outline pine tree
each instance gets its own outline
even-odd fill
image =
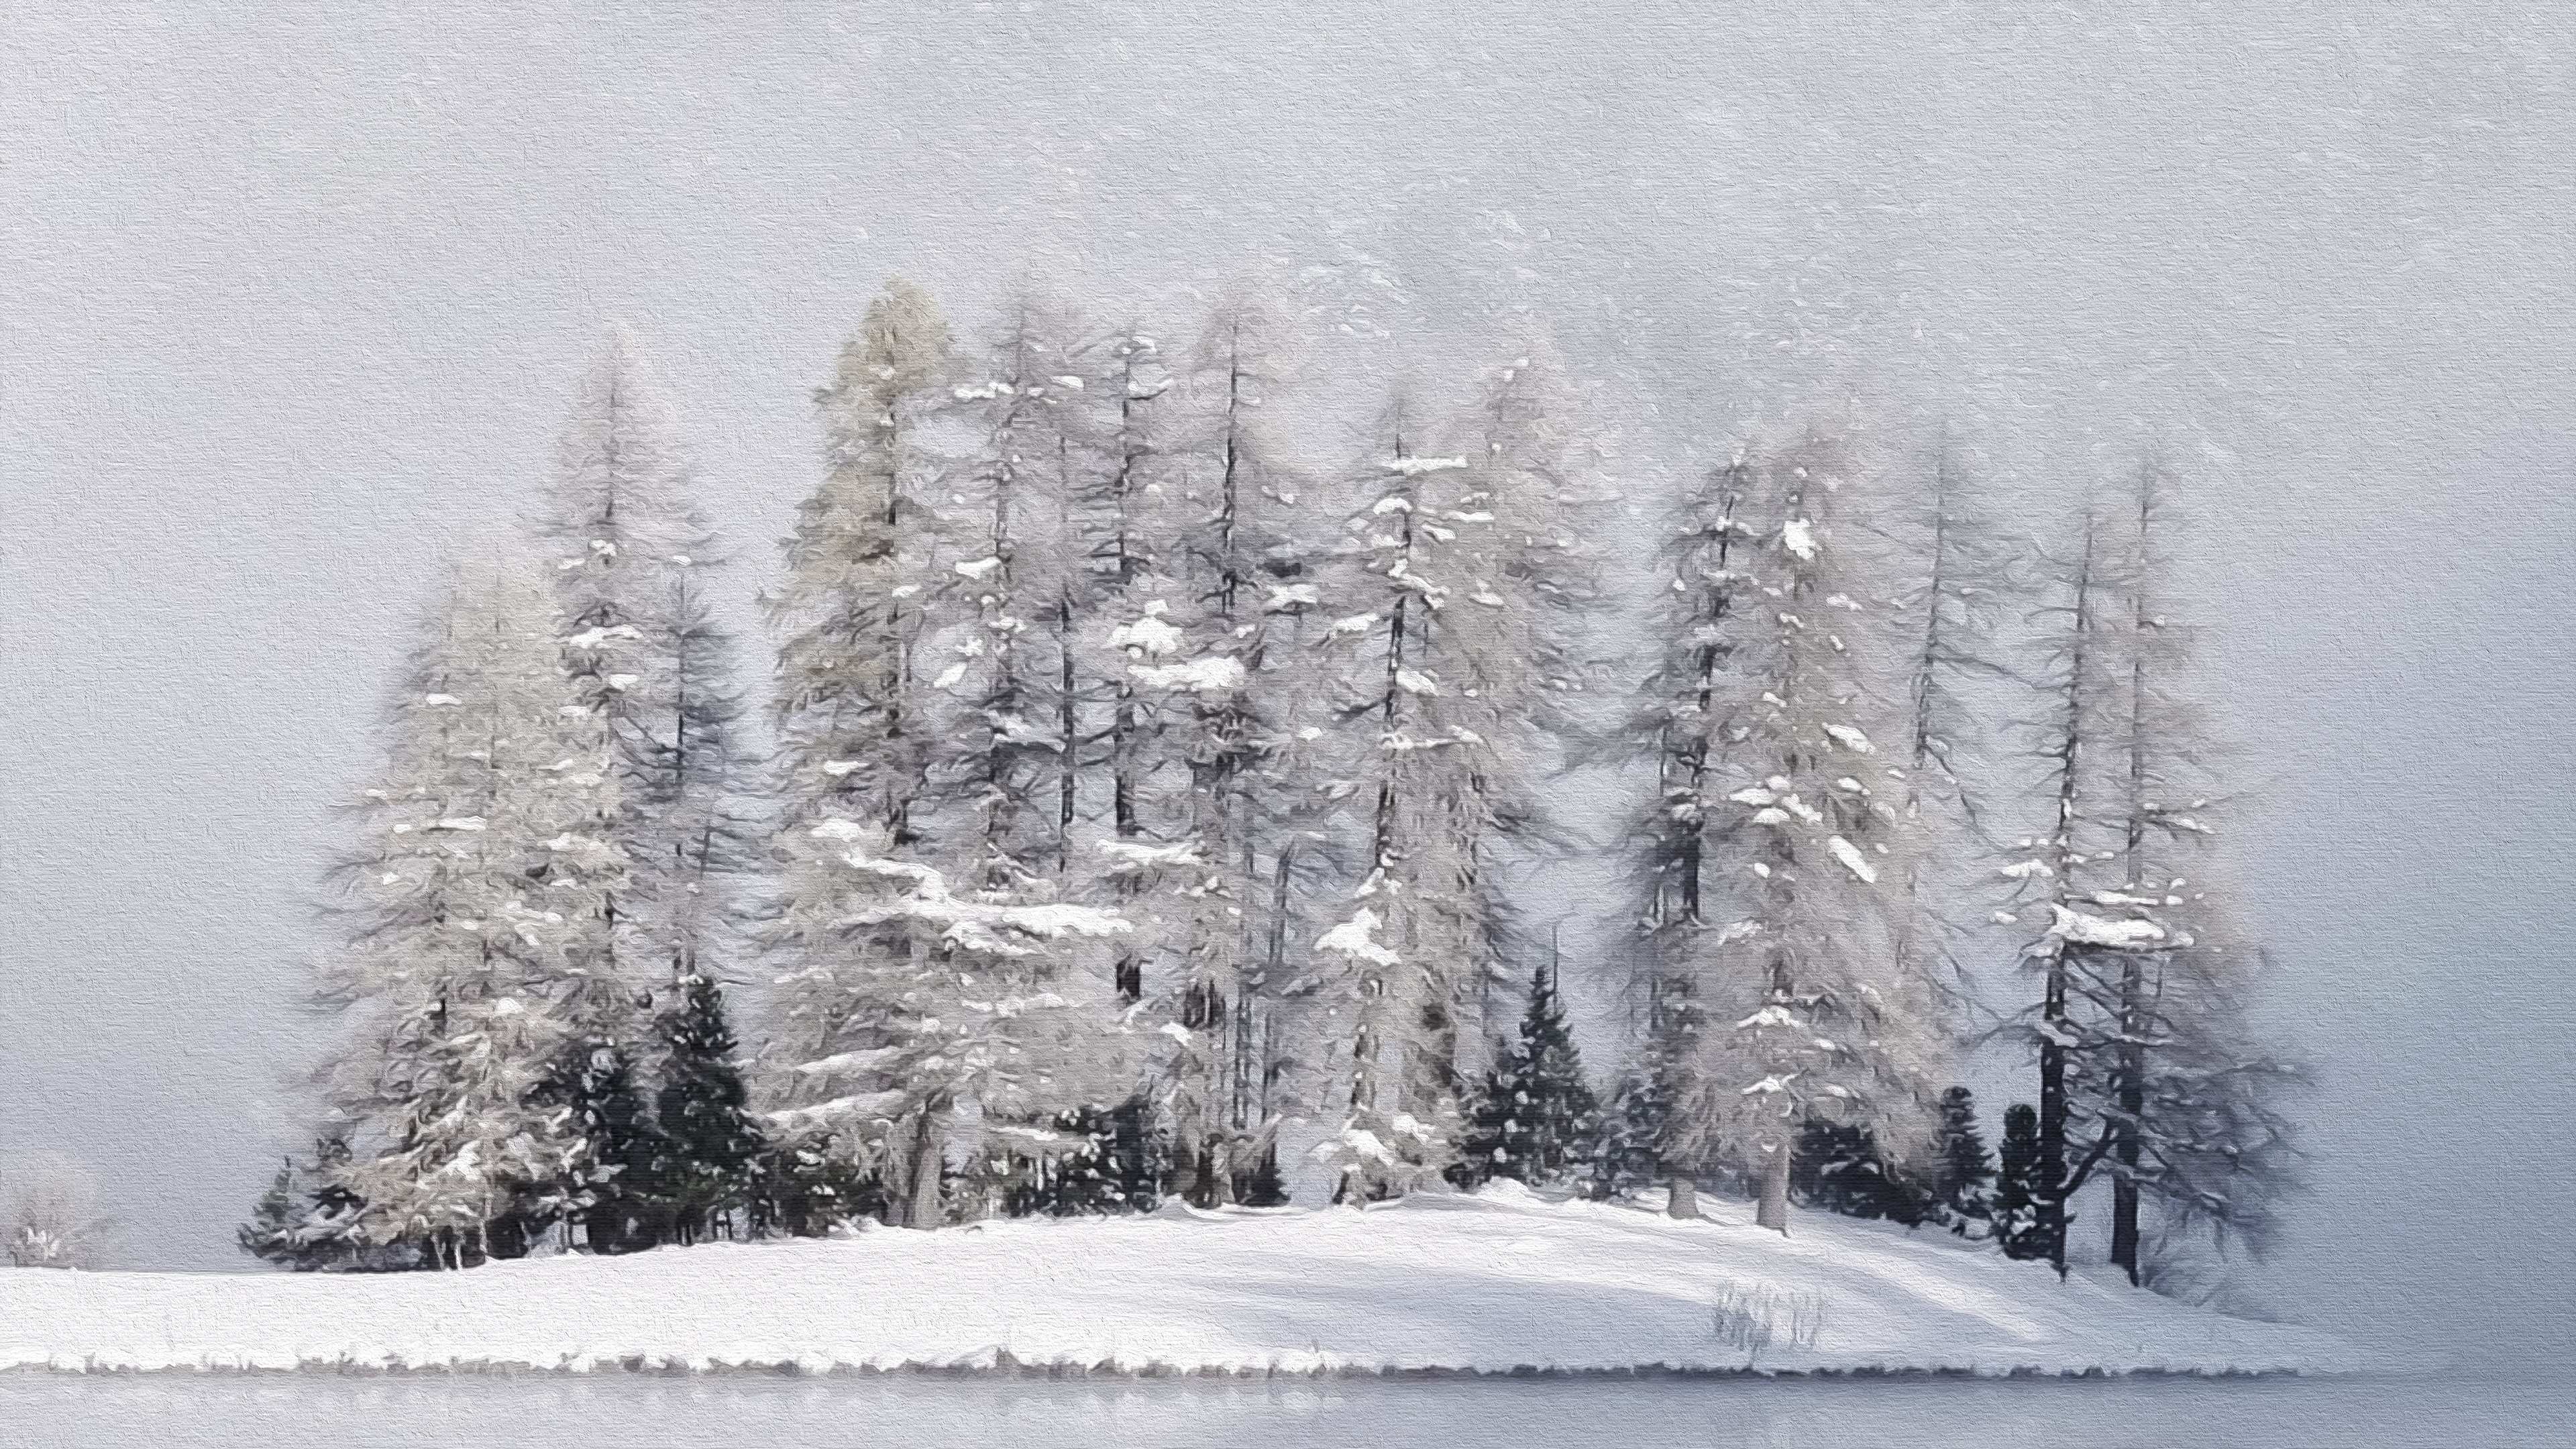
[[[1799,1134],[1789,1192],[1800,1204],[1863,1219],[1887,1219],[1911,1228],[1935,1217],[1941,1208],[1936,1194],[1914,1180],[1907,1170],[1887,1159],[1868,1126],[1810,1119]]]
[[[664,1177],[669,1145],[652,1119],[650,1098],[626,1049],[611,1038],[591,1037],[588,1054],[558,1065],[556,1076],[539,1087],[539,1101],[561,1105],[585,1144],[577,1180],[586,1203],[578,1212],[586,1248],[605,1255],[642,1251],[668,1239],[671,1188]]]
[[[2006,1109],[1993,1214],[1994,1233],[2007,1256],[2019,1259],[2050,1259],[2062,1249],[2062,1218],[2051,1211],[2061,1204],[2059,1169],[2048,1155],[2038,1112],[2030,1105],[2016,1103]]]
[[[289,1160],[282,1163],[268,1190],[256,1201],[251,1220],[236,1231],[237,1242],[242,1251],[267,1262],[287,1266],[299,1266],[302,1255],[293,1237],[302,1216],[293,1163]]]
[[[1455,511],[1426,479],[1467,469],[1468,459],[1417,456],[1400,407],[1387,428],[1388,452],[1364,467],[1359,482],[1375,494],[1353,521],[1352,594],[1377,606],[1334,622],[1326,639],[1354,647],[1342,716],[1376,736],[1362,767],[1369,781],[1368,870],[1349,916],[1315,940],[1325,960],[1344,962],[1333,996],[1348,1005],[1348,1074],[1341,1129],[1321,1152],[1336,1172],[1336,1201],[1388,1198],[1437,1179],[1455,1160],[1459,1135],[1458,1016],[1484,955],[1484,930],[1475,878],[1475,828],[1482,809],[1473,794],[1484,739],[1432,709],[1442,697],[1438,610],[1463,581],[1442,566],[1456,533],[1438,520]]]
[[[844,903],[833,928],[855,943],[900,923],[911,938],[935,944],[923,958],[859,952],[845,979],[851,999],[866,1008],[866,1046],[794,1064],[791,1070],[831,1095],[809,1105],[771,1112],[767,1120],[783,1142],[808,1145],[830,1135],[863,1166],[876,1168],[905,1225],[929,1229],[949,1220],[948,1159],[960,1113],[973,1111],[990,1162],[1006,1165],[1009,1153],[1041,1158],[1087,1146],[1050,1125],[1073,1104],[1102,1101],[1106,1084],[1125,1079],[1125,1064],[1104,1038],[1105,1010],[1079,983],[1105,978],[1104,948],[1127,927],[1115,914],[1071,903],[1014,903],[1006,890],[957,895],[937,868],[891,857],[883,828],[830,818],[782,840],[804,869],[843,871],[846,883],[814,894]]]
[[[712,978],[694,975],[679,982],[677,994],[657,1018],[664,1065],[655,1107],[666,1155],[655,1171],[668,1202],[673,1239],[684,1244],[731,1233],[738,1215],[747,1215],[758,1190],[765,1137],[747,1107],[748,1098],[721,990]]]
[[[1726,1153],[1758,1172],[1761,1225],[1785,1232],[1794,1153],[1811,1120],[1864,1129],[1899,1164],[1909,1164],[1931,1141],[1929,1078],[1948,1051],[1930,982],[1902,950],[1903,892],[1913,841],[1911,822],[1889,801],[1901,797],[1902,771],[1891,771],[1871,735],[1890,733],[1871,685],[1880,641],[1856,524],[1836,517],[1846,472],[1832,446],[1812,438],[1788,450],[1766,472],[1776,526],[1756,551],[1758,592],[1731,632],[1727,701],[1698,720],[1727,746],[1726,817],[1703,835],[1702,881],[1720,880],[1733,922],[1686,936],[1694,1005],[1711,1015],[1683,1066],[1689,1075],[1678,1113],[1686,1143],[1700,1153]]]
[[[1317,949],[1342,962],[1331,996],[1348,1007],[1349,1085],[1341,1132],[1324,1149],[1345,1200],[1395,1195],[1447,1171],[1459,1152],[1462,1085],[1481,1063],[1488,987],[1517,944],[1500,869],[1505,853],[1538,844],[1542,831],[1534,794],[1566,696],[1582,689],[1574,613],[1591,595],[1562,517],[1571,502],[1553,369],[1526,356],[1489,377],[1483,404],[1465,424],[1461,456],[1420,456],[1401,406],[1391,412],[1384,454],[1369,460],[1356,480],[1365,504],[1350,521],[1347,594],[1373,608],[1334,621],[1326,639],[1354,650],[1337,708],[1345,722],[1368,736],[1358,753],[1361,799],[1371,801],[1365,874],[1349,917],[1317,939]]]
[[[358,1017],[353,1040],[330,1070],[335,1119],[355,1150],[332,1179],[365,1205],[364,1235],[373,1244],[415,1243],[434,1266],[463,1266],[488,1254],[496,1221],[548,1221],[587,1205],[576,1185],[587,1146],[568,1109],[544,1103],[541,1090],[586,1016],[626,864],[612,833],[620,796],[604,716],[582,701],[561,665],[559,612],[529,568],[506,563],[465,580],[402,705],[387,783],[367,793],[370,843],[347,867],[357,899],[335,993]]]
[[[891,918],[860,934],[840,923],[874,897],[828,850],[795,850],[812,827],[835,819],[884,831],[891,853],[908,858],[935,850],[931,766],[939,724],[932,705],[935,604],[942,600],[943,522],[924,498],[941,465],[925,441],[948,402],[942,387],[953,364],[950,329],[929,296],[899,280],[870,304],[861,333],[842,351],[832,385],[816,393],[826,428],[828,475],[802,505],[786,550],[787,579],[769,602],[781,630],[777,715],[782,746],[782,826],[791,857],[762,946],[780,966],[779,1032],[762,1094],[766,1106],[788,1113],[837,1099],[856,1087],[892,1090],[875,1074],[798,1072],[794,1066],[886,1045],[881,1025],[940,949],[910,917]],[[800,1136],[782,1137],[762,1160],[761,1219],[799,1235],[825,1231],[830,1216],[870,1203],[899,1214],[909,1199],[886,1192],[880,1173],[900,1180],[916,1165],[876,1133],[815,1122]]]
[[[1728,822],[1721,783],[1732,749],[1752,735],[1735,717],[1749,696],[1735,674],[1737,649],[1745,636],[1744,613],[1760,589],[1755,572],[1763,496],[1751,465],[1741,456],[1690,483],[1665,528],[1670,575],[1652,606],[1652,632],[1662,647],[1646,678],[1628,729],[1630,746],[1650,754],[1656,773],[1657,793],[1634,832],[1642,847],[1638,914],[1641,936],[1631,988],[1643,1001],[1645,1059],[1620,1094],[1616,1163],[1601,1165],[1600,1192],[1633,1190],[1668,1168],[1668,1210],[1676,1216],[1695,1216],[1695,1177],[1708,1166],[1704,1156],[1685,1154],[1671,1119],[1682,1067],[1698,1054],[1706,1016],[1698,997],[1700,936],[1724,905],[1727,884],[1712,853],[1712,834]]]
[[[2253,1041],[2245,1025],[2246,998],[2260,961],[2219,902],[2191,884],[2189,855],[2214,833],[2212,799],[2194,795],[2205,750],[2196,712],[2174,685],[2188,662],[2188,630],[2163,612],[2166,476],[2152,464],[2139,470],[2122,520],[2105,508],[2088,514],[2057,687],[2063,710],[2053,735],[2059,824],[2048,855],[2011,868],[2047,880],[2048,925],[2024,954],[2041,969],[2046,989],[2034,1023],[2042,1066],[2041,1148],[2059,1165],[2057,1218],[2041,1207],[2060,1271],[2065,1261],[2063,1206],[2100,1169],[2112,1179],[2110,1261],[2143,1283],[2141,1207],[2152,1198],[2171,1224],[2263,1245],[2278,1197],[2297,1188],[2288,1124],[2274,1104],[2300,1073]],[[2092,1136],[2080,1159],[2066,1166],[2069,1137]]]
[[[1535,1186],[1557,1185],[1575,1174],[1583,1164],[1584,1148],[1594,1131],[1598,1105],[1583,1077],[1579,1054],[1566,1022],[1553,967],[1543,967],[1533,974],[1517,1043],[1497,1050],[1500,1069],[1488,1075],[1476,1103],[1460,1162],[1450,1178],[1465,1188],[1502,1176]]]
[[[1170,606],[1156,616],[1172,632],[1130,635],[1127,674],[1153,701],[1158,745],[1181,799],[1164,817],[1189,841],[1186,853],[1149,859],[1130,845],[1129,856],[1164,877],[1165,955],[1171,977],[1153,1005],[1174,1043],[1162,1067],[1180,1189],[1195,1206],[1211,1207],[1243,1199],[1265,1167],[1275,1184],[1284,992],[1291,978],[1287,947],[1296,934],[1290,888],[1295,854],[1314,814],[1314,800],[1297,786],[1306,761],[1297,723],[1314,694],[1301,628],[1318,604],[1291,516],[1303,481],[1282,462],[1263,418],[1282,382],[1275,322],[1258,305],[1237,300],[1213,317],[1185,375],[1188,412],[1164,448]]]
[[[558,553],[552,578],[565,615],[565,662],[583,703],[601,718],[614,744],[621,808],[611,833],[630,867],[602,903],[607,925],[598,959],[584,963],[566,1006],[573,1029],[547,1088],[550,1100],[570,1109],[598,1156],[580,1166],[568,1186],[598,1199],[582,1216],[590,1239],[605,1252],[650,1246],[661,1212],[642,1206],[660,1190],[648,1181],[655,1147],[647,1104],[658,1045],[644,1009],[655,991],[717,964],[734,876],[746,865],[755,831],[730,640],[712,620],[703,579],[720,564],[713,535],[687,498],[686,470],[673,440],[668,403],[631,332],[615,328],[572,416],[544,530]]]
[[[1944,1092],[1940,1101],[1941,1123],[1938,1134],[1936,1191],[1956,1232],[1966,1236],[1972,1224],[1992,1216],[1991,1186],[1997,1177],[1995,1163],[1976,1124],[1973,1094],[1966,1086],[1953,1086]]]

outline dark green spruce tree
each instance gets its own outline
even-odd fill
[[[2040,1131],[2038,1110],[2028,1104],[2014,1104],[2006,1110],[1993,1215],[1995,1235],[2007,1256],[2019,1259],[2048,1259],[2055,1253],[2060,1224],[2048,1209],[2059,1201],[2059,1184]]]
[[[586,1193],[588,1205],[578,1210],[588,1247],[596,1253],[617,1254],[646,1250],[665,1241],[670,1209],[669,1192],[659,1173],[668,1156],[665,1137],[653,1121],[648,1098],[626,1050],[614,1041],[598,1040],[574,1072],[563,1099],[571,1109],[576,1130],[588,1144]]]
[[[1803,1127],[1792,1163],[1791,1195],[1803,1205],[1862,1219],[1887,1219],[1912,1228],[1937,1216],[1940,1207],[1936,1195],[1897,1170],[1880,1150],[1871,1131],[1866,1127],[1811,1120]]]
[[[1585,1146],[1595,1132],[1598,1105],[1584,1079],[1578,1050],[1567,1026],[1553,966],[1541,966],[1533,975],[1518,1041],[1499,1050],[1498,1070],[1488,1073],[1471,1109],[1469,1126],[1459,1162],[1447,1172],[1452,1182],[1469,1189],[1495,1178],[1509,1178],[1534,1186],[1556,1185],[1577,1175],[1585,1164]]]
[[[655,1104],[665,1152],[654,1174],[666,1199],[669,1240],[684,1244],[732,1234],[739,1213],[747,1221],[758,1182],[765,1137],[747,1106],[748,1099],[720,986],[705,974],[693,974],[677,982],[674,997],[656,1023],[665,1050],[662,1080]]]
[[[1990,1189],[1996,1177],[1996,1167],[1976,1123],[1973,1093],[1963,1085],[1946,1089],[1940,1101],[1941,1121],[1937,1140],[1938,1192],[1955,1232],[1966,1236],[1972,1224],[1989,1219],[1994,1211]]]

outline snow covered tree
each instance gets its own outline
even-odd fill
[[[349,945],[335,988],[357,1018],[354,1039],[329,1071],[335,1118],[354,1150],[334,1179],[365,1205],[364,1236],[373,1243],[415,1242],[436,1266],[464,1266],[495,1247],[490,1227],[503,1219],[546,1221],[584,1206],[585,1144],[568,1108],[546,1104],[542,1089],[577,1034],[623,996],[605,985],[614,901],[625,883],[626,861],[615,837],[621,795],[608,721],[563,670],[560,610],[531,566],[503,563],[461,581],[441,634],[416,670],[398,711],[395,750],[384,785],[367,792],[368,845],[347,864],[354,894]]]
[[[562,463],[543,523],[556,556],[553,580],[565,613],[565,661],[583,701],[603,719],[613,741],[621,807],[614,834],[630,868],[607,902],[602,958],[584,968],[590,984],[570,1005],[574,1030],[546,1088],[552,1100],[571,1109],[595,1151],[613,1154],[582,1169],[598,1201],[582,1215],[590,1235],[605,1251],[650,1245],[649,1165],[657,1149],[648,1113],[657,1044],[641,1009],[654,992],[708,970],[725,943],[733,882],[747,864],[755,822],[731,640],[712,618],[704,578],[720,564],[714,537],[688,498],[686,470],[672,436],[669,405],[632,334],[620,327],[587,380],[563,442]]]
[[[1437,520],[1460,511],[1426,479],[1468,469],[1468,458],[1416,455],[1400,408],[1389,421],[1387,451],[1363,470],[1374,494],[1353,524],[1351,596],[1376,607],[1334,621],[1326,638],[1350,652],[1342,716],[1376,736],[1364,769],[1372,784],[1367,873],[1350,916],[1318,937],[1315,950],[1345,963],[1333,997],[1349,1007],[1348,1085],[1342,1128],[1321,1154],[1337,1171],[1337,1201],[1391,1197],[1438,1177],[1454,1162],[1459,1138],[1458,1018],[1486,952],[1474,847],[1484,804],[1474,796],[1483,765],[1467,757],[1487,742],[1432,706],[1443,699],[1440,670],[1454,655],[1441,648],[1438,613],[1464,580],[1445,569],[1457,531]],[[1462,682],[1453,668],[1448,699],[1456,699]]]
[[[1129,1073],[1099,992],[1086,988],[1102,976],[1085,944],[1107,942],[1127,929],[1124,920],[1096,908],[1064,903],[1014,904],[1006,890],[954,895],[942,871],[886,855],[891,840],[881,826],[827,818],[785,841],[809,869],[839,869],[851,876],[849,889],[808,895],[838,902],[841,914],[831,921],[793,923],[810,939],[834,929],[862,941],[890,922],[908,922],[910,938],[930,944],[925,956],[856,952],[843,978],[853,1010],[844,1048],[793,1066],[823,1099],[768,1114],[774,1130],[789,1143],[834,1133],[868,1153],[909,1227],[934,1227],[946,1220],[948,1151],[970,1111],[989,1153],[1006,1146],[1038,1158],[1081,1146],[1045,1123],[1071,1102],[1095,1101]]]
[[[1284,462],[1265,418],[1284,382],[1277,321],[1255,303],[1238,298],[1213,316],[1184,373],[1186,411],[1161,447],[1169,539],[1162,565],[1172,589],[1152,628],[1142,618],[1128,625],[1126,677],[1152,707],[1156,749],[1176,800],[1160,821],[1187,842],[1180,848],[1123,846],[1122,867],[1160,878],[1167,978],[1151,1005],[1173,1042],[1161,1069],[1181,1192],[1203,1208],[1241,1200],[1266,1161],[1275,1180],[1275,1136],[1283,1112],[1277,1095],[1295,908],[1290,893],[1298,849],[1322,802],[1301,780],[1308,760],[1300,725],[1315,694],[1305,621],[1320,606],[1296,514],[1304,481]]]
[[[1462,1186],[1469,1187],[1503,1176],[1535,1186],[1553,1185],[1569,1178],[1582,1166],[1584,1147],[1594,1129],[1597,1104],[1583,1076],[1579,1053],[1565,1018],[1553,964],[1534,971],[1516,1043],[1497,1048],[1498,1069],[1488,1073],[1475,1102],[1461,1160],[1450,1176]]]
[[[862,330],[841,353],[833,383],[815,394],[825,420],[829,470],[823,484],[800,505],[796,529],[786,543],[787,579],[770,598],[772,617],[790,631],[780,647],[778,713],[797,818],[841,817],[876,821],[903,847],[919,838],[909,813],[924,791],[927,722],[922,716],[920,656],[939,533],[935,512],[921,496],[937,466],[923,439],[943,401],[940,391],[952,362],[952,332],[931,297],[909,282],[896,280],[870,304]]]
[[[538,1101],[568,1110],[570,1124],[584,1144],[574,1178],[584,1200],[578,1211],[586,1247],[595,1252],[613,1254],[645,1250],[665,1240],[668,1230],[667,1143],[651,1115],[651,1096],[625,1046],[613,1040],[594,1039],[590,1052],[558,1060],[553,1076],[538,1088]]]
[[[2251,1040],[2244,1014],[2260,961],[2218,901],[2192,882],[2194,855],[2213,832],[2214,801],[2195,792],[2206,785],[2205,741],[2197,710],[2179,688],[2188,659],[2188,630],[2165,612],[2167,477],[2153,463],[2139,469],[2119,522],[2104,509],[2088,517],[2058,692],[2064,705],[2055,736],[2059,832],[2048,855],[2011,868],[2048,881],[2048,925],[2025,954],[2041,968],[2046,989],[2038,1015],[2043,1091],[2060,1099],[2055,1143],[2045,1100],[2040,1114],[2043,1152],[2080,1133],[2095,1139],[2061,1179],[2060,1204],[2100,1169],[2111,1177],[2111,1262],[2142,1282],[2140,1205],[2149,1199],[2174,1220],[2262,1245],[2278,1197],[2296,1187],[2288,1124],[2273,1105],[2299,1072]],[[2064,1266],[2062,1206],[2052,1258]]]
[[[1648,752],[1656,773],[1656,793],[1635,833],[1642,847],[1638,919],[1641,936],[1631,990],[1641,1002],[1645,1060],[1632,1075],[1612,1116],[1623,1125],[1618,1167],[1603,1169],[1622,1190],[1642,1185],[1636,1174],[1667,1176],[1675,1215],[1692,1215],[1692,1177],[1708,1164],[1682,1158],[1670,1134],[1679,1067],[1695,1057],[1705,1022],[1693,959],[1712,914],[1722,911],[1726,891],[1711,857],[1711,834],[1726,823],[1727,804],[1711,788],[1724,779],[1729,752],[1752,734],[1734,718],[1750,695],[1734,672],[1737,650],[1761,586],[1755,572],[1765,498],[1751,463],[1741,455],[1688,483],[1664,530],[1669,573],[1650,606],[1649,631],[1662,647],[1641,688],[1628,733],[1631,746]],[[1651,1111],[1651,1132],[1637,1113]]]
[[[1758,1169],[1761,1226],[1786,1231],[1792,1157],[1810,1120],[1866,1129],[1893,1161],[1911,1163],[1931,1142],[1930,1077],[1947,1055],[1931,987],[1902,951],[1903,889],[1913,844],[1911,825],[1899,807],[1904,772],[1890,768],[1873,737],[1891,734],[1886,709],[1870,690],[1881,638],[1859,531],[1836,520],[1845,469],[1832,445],[1811,437],[1788,448],[1766,470],[1775,525],[1755,550],[1757,594],[1747,593],[1729,654],[1731,707],[1709,721],[1727,747],[1723,820],[1703,836],[1702,880],[1723,880],[1729,923],[1689,935],[1686,960],[1697,1004],[1710,1015],[1686,1067],[1689,1077],[1677,1114],[1692,1144]]]
[[[1562,517],[1570,504],[1558,381],[1547,364],[1524,357],[1494,373],[1453,457],[1416,454],[1402,407],[1390,414],[1386,450],[1362,469],[1363,507],[1350,522],[1347,595],[1374,608],[1335,620],[1325,635],[1352,659],[1338,706],[1346,723],[1375,735],[1360,772],[1371,801],[1367,873],[1350,916],[1318,938],[1317,949],[1347,963],[1332,996],[1350,1006],[1350,1085],[1343,1129],[1325,1148],[1345,1199],[1392,1196],[1447,1171],[1458,1153],[1462,1075],[1480,1065],[1487,983],[1505,956],[1510,916],[1496,862],[1503,849],[1535,843],[1542,817],[1532,801],[1564,695],[1581,689],[1581,667],[1570,645],[1573,611],[1591,597]]]
[[[1937,1196],[1910,1172],[1887,1159],[1868,1126],[1810,1119],[1801,1131],[1792,1163],[1791,1197],[1800,1204],[1862,1219],[1886,1219],[1911,1228],[1936,1217],[1941,1209]]]
[[[1670,1062],[1653,1053],[1656,1041],[1649,1038],[1648,1057],[1625,1073],[1607,1108],[1600,1113],[1586,1149],[1586,1191],[1595,1198],[1606,1199],[1672,1180],[1690,1184],[1689,1176],[1667,1171],[1667,1147],[1673,1132],[1674,1073]]]
[[[415,1254],[409,1246],[369,1247],[363,1238],[364,1203],[338,1182],[339,1170],[351,1157],[346,1141],[327,1136],[316,1140],[312,1159],[302,1164],[286,1158],[269,1190],[257,1201],[252,1220],[237,1231],[237,1242],[245,1253],[294,1271],[374,1271],[410,1267]]]
[[[948,401],[944,386],[953,362],[951,329],[921,289],[898,279],[870,304],[861,332],[843,349],[832,384],[815,394],[824,419],[828,472],[804,503],[786,547],[786,580],[769,598],[771,618],[784,634],[779,651],[777,713],[782,748],[782,826],[793,832],[831,818],[873,823],[898,854],[930,849],[931,769],[939,723],[932,704],[933,605],[941,600],[943,522],[928,498],[941,466],[929,440]],[[777,1056],[763,1095],[781,1110],[813,1104],[821,1085],[786,1068],[870,1039],[885,991],[899,994],[906,973],[938,949],[903,918],[855,936],[836,923],[867,897],[844,899],[854,883],[827,855],[804,852],[778,882],[782,898],[762,945],[781,967]],[[796,1232],[821,1231],[821,1217],[882,1196],[864,1187],[858,1164],[871,1151],[856,1133],[818,1128],[809,1139],[781,1141],[764,1161],[763,1215]]]
[[[1093,445],[1084,434],[1087,350],[1070,321],[1024,300],[1015,304],[983,361],[983,381],[953,388],[952,415],[973,437],[964,455],[947,460],[941,477],[952,511],[956,558],[932,598],[939,665],[930,682],[934,713],[927,781],[943,815],[936,844],[980,890],[1053,892],[1074,863],[1082,727],[1072,610],[1083,575],[1069,489],[1079,470],[1074,454]]]

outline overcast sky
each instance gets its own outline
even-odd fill
[[[19,0],[0,45],[0,1159],[57,1150],[94,1162],[113,1188],[128,1265],[239,1269],[230,1233],[305,1118],[288,1084],[333,1030],[303,1011],[322,862],[347,836],[333,811],[374,769],[390,675],[458,549],[526,507],[601,327],[622,317],[653,349],[750,592],[817,465],[809,391],[883,279],[911,275],[963,315],[1029,280],[1114,317],[1185,327],[1194,301],[1248,279],[1291,296],[1321,338],[1308,357],[1319,396],[1353,395],[1399,374],[1454,387],[1518,324],[1543,322],[1629,425],[1624,465],[1638,490],[1785,409],[1831,406],[1890,434],[1948,418],[2007,485],[2065,494],[2156,442],[2185,464],[2199,502],[2190,575],[2214,630],[2206,681],[2253,786],[2233,864],[2278,968],[2267,1013],[2327,1069],[2308,1111],[2321,1195],[2301,1207],[2274,1290],[2285,1309],[2380,1336],[2464,1334],[2568,1347],[2572,1066],[2569,609],[2576,604],[2576,13],[2561,5],[1822,3],[1359,4],[1094,4],[66,6]]]

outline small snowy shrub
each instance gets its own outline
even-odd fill
[[[1821,1326],[1823,1307],[1821,1295],[1805,1291],[1729,1284],[1719,1288],[1714,1307],[1714,1332],[1721,1341],[1755,1356],[1777,1342],[1793,1348],[1811,1348]]]
[[[0,1188],[6,1191],[6,1215],[0,1218],[0,1249],[16,1267],[85,1268],[96,1266],[106,1223],[98,1209],[100,1190],[95,1176],[65,1159],[46,1159],[0,1173]]]

